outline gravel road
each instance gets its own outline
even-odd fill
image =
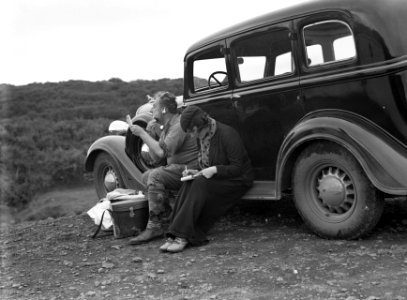
[[[32,222],[21,223],[1,227],[1,260],[0,299],[207,299],[344,299],[348,300],[365,299],[407,299],[407,205],[399,201],[391,201],[387,203],[384,216],[375,230],[368,238],[353,241],[321,239],[307,230],[289,200],[285,202],[244,202],[216,224],[210,235],[210,243],[202,247],[188,248],[181,254],[162,254],[157,250],[163,241],[159,240],[140,246],[130,246],[127,239],[114,239],[112,235],[102,235],[93,241],[90,237],[95,228],[88,216],[84,214]]]

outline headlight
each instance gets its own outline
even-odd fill
[[[111,123],[110,124],[108,130],[110,134],[125,134],[127,131],[129,126],[128,125],[126,122],[118,120],[116,120]]]

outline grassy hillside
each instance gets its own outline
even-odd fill
[[[3,204],[11,206],[23,206],[30,202],[38,192],[43,192],[52,187],[63,184],[80,183],[84,182],[83,171],[83,165],[87,149],[94,140],[106,134],[108,126],[113,119],[124,119],[126,114],[134,114],[137,108],[146,101],[146,95],[151,95],[160,90],[168,90],[178,95],[182,93],[182,79],[164,79],[152,81],[139,80],[130,82],[125,82],[116,78],[105,81],[96,82],[76,81],[70,81],[57,83],[36,83],[22,86],[0,85],[0,198]]]

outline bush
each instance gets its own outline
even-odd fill
[[[108,81],[95,82],[77,81],[70,81],[57,83],[33,84],[21,86],[2,85],[0,89],[0,168],[0,196],[3,202],[11,206],[21,206],[30,202],[37,193],[45,191],[55,185],[66,184],[84,181],[83,174],[85,157],[88,147],[98,138],[106,135],[109,123],[115,119],[124,119],[126,114],[134,114],[139,106],[145,103],[147,94],[151,95],[160,90],[168,90],[178,95],[182,93],[182,79],[171,80],[165,79],[150,81],[137,80],[127,83],[117,78],[113,78]]]

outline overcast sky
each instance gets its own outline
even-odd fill
[[[304,2],[308,0],[251,0],[247,1],[233,0],[221,1],[217,0],[42,0],[0,0],[0,35],[2,40],[0,50],[0,83],[20,85],[36,82],[55,82],[73,79],[93,81],[106,80],[115,77],[127,81],[142,79],[179,78],[183,77],[183,58],[188,47],[198,40],[226,27],[265,13],[287,6]]]

